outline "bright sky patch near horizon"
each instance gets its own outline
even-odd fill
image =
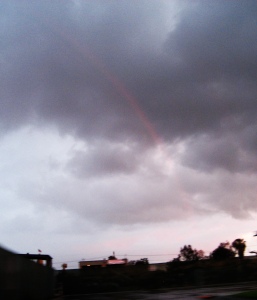
[[[257,54],[257,1],[186,1],[135,0],[89,1],[14,1],[0,2],[1,26],[1,55],[0,163],[1,245],[19,253],[34,253],[39,249],[53,257],[58,269],[60,262],[72,261],[70,266],[75,267],[80,259],[109,257],[114,250],[119,257],[126,256],[131,259],[149,256],[149,261],[168,261],[178,254],[180,247],[189,244],[208,253],[225,241],[245,237],[248,247],[246,252],[257,249],[257,243],[252,236],[256,228],[257,196],[257,99],[256,74]]]

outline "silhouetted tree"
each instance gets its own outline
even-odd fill
[[[224,242],[226,243],[220,243],[220,245],[211,253],[210,258],[213,259],[218,260],[222,260],[231,258],[235,256],[235,252],[233,251],[232,247],[229,242]]]
[[[130,260],[132,261],[128,261],[128,265],[135,265],[136,261],[134,260]]]
[[[180,249],[180,254],[179,254],[177,259],[181,261],[196,261],[202,259],[204,256],[204,252],[203,250],[199,250],[193,249],[191,245],[185,245],[184,247]]]
[[[135,264],[136,266],[143,265],[149,265],[149,263],[148,258],[141,258],[141,259],[136,261]]]
[[[244,253],[246,246],[246,244],[244,240],[243,239],[239,239],[239,238],[235,240],[234,240],[232,244],[232,247],[235,248],[240,259],[243,259],[244,257]]]
[[[108,260],[116,260],[117,258],[113,255],[112,255],[108,257]]]

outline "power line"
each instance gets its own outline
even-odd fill
[[[57,264],[64,263],[64,262],[65,261],[65,263],[69,263],[78,262],[78,260],[74,261],[66,261],[65,259],[64,261],[61,262],[53,262],[53,264]]]
[[[116,255],[123,256],[121,255],[125,256],[123,255],[128,256],[142,256],[140,257],[145,256],[166,256],[173,255],[177,255],[178,253],[174,254],[139,254],[141,255],[137,254],[118,254]]]
[[[121,254],[119,253],[115,255],[122,257],[122,256],[133,257],[154,257],[171,256],[176,256],[180,253],[173,253],[151,254]],[[104,259],[104,257],[109,257],[105,255],[102,256],[86,258],[82,258],[81,260],[91,260]],[[67,261],[63,260],[62,262],[54,262],[53,264],[63,263],[63,261],[70,263],[79,262],[79,259],[75,260],[73,260]],[[213,251],[203,251],[206,253],[210,253]],[[253,246],[255,245],[250,245]]]

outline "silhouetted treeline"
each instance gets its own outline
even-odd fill
[[[150,272],[147,265],[132,265],[107,268],[98,268],[75,270],[65,270],[63,276],[63,286],[65,294],[82,293],[90,293],[147,289],[170,288],[188,286],[202,286],[212,284],[237,283],[244,281],[255,281],[257,278],[257,258],[241,260],[238,257],[225,260],[207,260],[189,261],[174,261],[167,263],[168,271],[156,271]]]
[[[210,259],[188,262],[190,261],[173,261],[168,264],[168,271],[170,280],[176,285],[188,285],[195,284],[200,285],[226,283],[234,283],[242,281],[252,281],[257,280],[257,258],[254,257],[241,260],[239,258],[231,257],[228,259],[215,260]]]

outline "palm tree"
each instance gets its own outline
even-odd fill
[[[235,248],[240,259],[242,259],[244,257],[244,253],[246,246],[246,244],[244,240],[243,239],[239,239],[239,238],[235,240],[234,240],[232,244],[232,247]]]

